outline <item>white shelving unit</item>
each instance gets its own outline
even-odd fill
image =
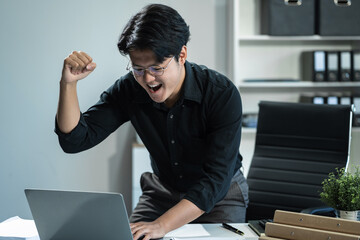
[[[228,0],[229,24],[229,50],[228,54],[229,76],[239,88],[243,103],[243,113],[257,113],[259,100],[282,101],[297,102],[301,93],[340,93],[360,94],[360,82],[335,82],[330,83],[326,82],[318,83],[311,82],[310,79],[301,79],[301,52],[305,51],[322,50],[345,50],[360,49],[360,36],[343,36],[325,37],[317,35],[311,36],[269,36],[260,34],[260,0]],[[255,140],[255,130],[244,128],[240,150],[244,158],[245,173],[247,172],[253,153],[253,147]],[[360,132],[354,127],[352,139],[352,155],[360,164],[360,150],[353,145],[360,142]],[[280,79],[299,80],[295,82],[253,82],[243,81],[247,79]]]
[[[360,82],[341,83],[314,83],[307,79],[301,79],[301,73],[300,56],[302,51],[323,50],[350,50],[356,48],[360,48],[360,36],[343,36],[325,37],[317,35],[311,36],[269,36],[260,34],[260,0],[229,0],[229,24],[230,28],[229,39],[229,76],[239,88],[244,102],[244,112],[256,112],[258,100],[264,100],[297,101],[301,92],[341,92],[360,93]],[[254,83],[243,82],[246,79],[293,79],[300,80],[300,82]]]

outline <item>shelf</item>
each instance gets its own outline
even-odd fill
[[[238,36],[238,40],[241,41],[340,41],[344,42],[349,41],[360,41],[360,36],[321,36],[317,35],[311,36],[279,36],[259,35],[244,35],[242,36]]]
[[[267,82],[269,83],[263,82],[255,82],[249,83],[250,82],[238,84],[240,88],[345,88],[360,87],[360,82],[317,82],[305,81],[302,81],[298,82]]]
[[[261,34],[261,22],[260,18],[261,14],[261,0],[228,0],[229,35],[228,54],[228,72],[229,78],[233,80],[240,92],[242,100],[243,114],[248,113],[252,114],[258,112],[259,108],[258,103],[263,100],[267,101],[298,102],[301,94],[337,94],[345,96],[349,94],[356,96],[360,94],[360,82],[313,82],[302,77],[303,68],[301,56],[303,52],[319,50],[328,51],[340,51],[360,49],[360,36],[322,36],[318,35],[306,36],[273,36]],[[243,127],[242,132],[245,139],[240,145],[248,144],[251,145],[256,137],[256,129]],[[360,127],[352,127],[352,145],[358,146],[360,139]],[[274,80],[279,79],[300,80],[298,81],[292,81],[244,82],[245,79]],[[359,148],[352,148],[351,159],[359,159],[360,153]],[[253,152],[252,148],[243,147],[242,154],[251,158]]]

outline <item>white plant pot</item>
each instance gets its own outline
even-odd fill
[[[346,211],[340,210],[340,218],[351,220],[356,220],[354,221],[358,220],[359,222],[360,218],[359,220],[360,215],[360,211],[359,210],[357,211]]]

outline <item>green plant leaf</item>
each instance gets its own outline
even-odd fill
[[[320,197],[323,202],[329,206],[339,210],[343,210],[352,211],[360,209],[360,172],[359,167],[356,167],[356,171],[352,174],[345,172],[345,168],[338,169],[334,172],[329,173],[328,178],[323,180],[322,185],[322,192],[320,193]]]

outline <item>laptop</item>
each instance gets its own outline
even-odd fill
[[[25,194],[33,217],[41,240],[97,240],[101,239],[114,240],[133,240],[131,232],[127,213],[122,195],[118,193],[83,192],[73,191],[45,190],[33,189],[26,189]]]

